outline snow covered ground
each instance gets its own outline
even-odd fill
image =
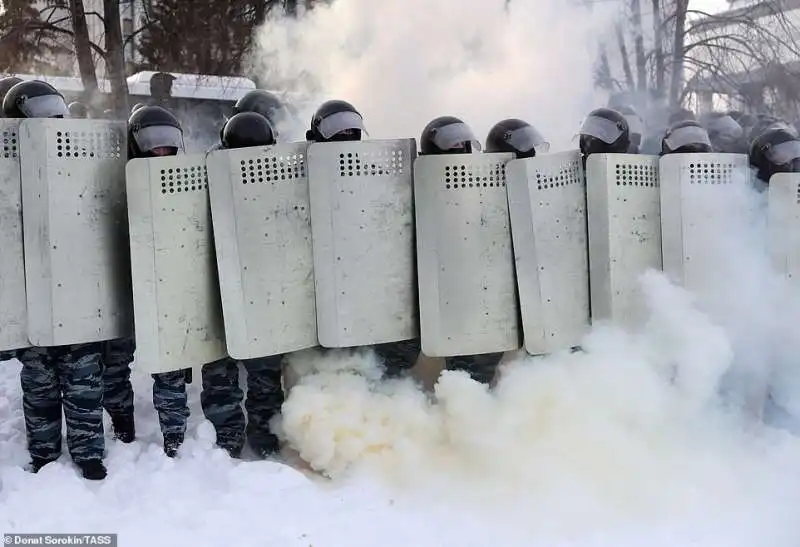
[[[190,437],[176,461],[163,456],[147,378],[136,378],[139,440],[130,446],[108,441],[109,479],[99,484],[81,480],[66,457],[34,476],[22,470],[27,458],[16,361],[0,365],[0,532],[117,532],[121,545],[176,546],[405,546],[595,546],[796,546],[800,540],[800,442],[784,429],[755,426],[744,413],[717,403],[715,382],[730,362],[730,346],[724,332],[694,310],[683,292],[654,277],[648,280],[657,316],[637,337],[601,328],[586,340],[586,354],[559,355],[546,360],[510,359],[493,395],[460,373],[444,373],[434,393],[426,395],[412,380],[381,383],[371,354],[296,355],[292,362],[303,375],[285,406],[282,429],[293,446],[331,481],[276,462],[235,461],[213,446],[213,431],[200,412],[197,383],[192,386]]]

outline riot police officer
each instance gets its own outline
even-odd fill
[[[133,394],[130,382],[130,366],[135,348],[134,339],[119,339],[108,342],[105,353],[105,407],[111,416],[116,436],[124,442],[133,441],[135,434],[133,415]],[[133,112],[128,121],[128,159],[173,156],[184,150],[182,127],[178,120],[170,111],[158,106],[144,106]],[[164,453],[173,458],[184,441],[189,411],[186,392],[186,383],[191,369],[153,374],[153,403],[158,415],[163,438]]]
[[[239,457],[246,439],[251,448],[258,456],[265,458],[279,450],[279,439],[270,431],[269,422],[279,411],[285,399],[281,381],[283,355],[242,360],[247,373],[247,397],[245,403],[247,414],[247,426],[241,406],[243,393],[239,385],[238,362],[231,358],[225,358],[205,365],[202,369],[202,381],[201,404],[206,418],[214,425],[217,436],[217,445],[228,451],[232,457]],[[261,114],[253,112],[241,112],[231,117],[225,124],[221,133],[221,149],[233,149],[274,145],[276,141],[275,132],[269,120]]]
[[[62,409],[66,421],[68,449],[73,460],[87,480],[103,480],[107,472],[102,460],[105,447],[102,417],[103,388],[101,366],[102,343],[86,343],[65,346],[45,347],[31,347],[17,352],[17,357],[23,364],[20,377],[23,397],[23,407],[28,445],[31,458],[29,469],[35,473],[49,463],[57,460],[61,454]],[[44,82],[34,80],[16,84],[7,91],[2,104],[4,118],[68,118],[68,108],[62,95],[52,86]]]
[[[491,128],[487,136],[485,150],[489,153],[497,153],[510,152],[515,154],[518,159],[535,157],[539,153],[548,153],[550,145],[538,131],[529,123],[519,119],[512,118],[500,121]]]
[[[689,153],[708,153],[712,152],[711,142],[705,129],[696,121],[687,120],[674,123],[667,131],[662,140],[662,148],[661,155]]]
[[[342,100],[329,100],[320,105],[313,115],[308,129],[306,133],[306,140],[314,143],[333,142],[360,141],[366,131],[362,116],[358,110],[350,103]],[[387,376],[395,376],[414,366],[420,351],[420,343],[418,339],[380,344],[373,348],[384,363]]]
[[[600,108],[591,111],[582,124],[579,135],[579,146],[582,154],[584,165],[589,155],[594,154],[610,154],[614,153],[621,154],[627,153],[631,146],[630,129],[626,118],[618,111],[606,108]]]
[[[757,177],[766,184],[775,173],[793,173],[800,172],[800,139],[782,127],[775,127],[762,133],[752,141],[749,153],[750,165],[757,170]]]

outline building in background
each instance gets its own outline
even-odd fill
[[[708,51],[699,57],[698,62],[713,68],[707,69],[700,75],[687,74],[687,88],[691,93],[692,103],[701,112],[717,109],[730,109],[754,112],[768,110],[794,117],[800,114],[800,10],[800,0],[729,0],[730,9],[690,22],[687,44],[703,40],[713,40],[721,46]],[[769,42],[763,37],[766,31],[773,37]]]

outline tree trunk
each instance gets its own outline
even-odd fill
[[[129,92],[127,84],[125,69],[124,49],[120,17],[120,9],[119,0],[103,0],[105,40],[106,60],[106,67],[111,86],[112,102],[112,108],[118,118],[127,118],[128,108],[128,96]]]
[[[661,0],[652,0],[653,19],[654,29],[654,46],[655,68],[655,92],[658,97],[663,97],[665,92],[665,64],[663,46],[663,19],[661,15]]]
[[[647,66],[644,43],[641,8],[640,4],[640,0],[631,0],[632,21],[634,36],[634,46],[636,63],[638,91],[645,92],[647,88]]]
[[[84,95],[83,99],[87,104],[91,104],[96,98],[98,90],[98,84],[95,66],[92,55],[92,51],[85,11],[84,9],[83,0],[70,0],[69,4],[73,31],[74,46],[81,78],[84,88]]]
[[[627,47],[625,41],[623,31],[621,25],[617,24],[615,28],[616,35],[620,52],[626,84],[629,90],[634,90],[635,85],[628,55]]]
[[[683,81],[685,48],[686,20],[689,0],[676,0],[675,25],[673,45],[673,54],[669,98],[670,106],[676,109],[679,105],[680,92]]]

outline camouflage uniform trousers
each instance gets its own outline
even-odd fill
[[[283,355],[252,359],[242,361],[247,373],[247,397],[245,403],[247,419],[242,411],[241,404],[244,394],[239,385],[239,375],[238,362],[231,358],[222,359],[205,365],[202,370],[202,382],[201,403],[205,417],[214,425],[217,435],[217,444],[236,456],[243,447],[246,433],[247,439],[254,450],[261,452],[275,446],[276,440],[269,428],[269,420],[278,413],[284,401],[284,394],[281,381]]]
[[[67,445],[74,463],[103,459],[105,446],[102,416],[103,392],[101,365],[102,344],[98,343],[76,345],[49,347],[34,347],[19,351],[17,355],[23,366],[20,374],[23,397],[23,407],[29,452],[34,459],[45,461],[55,461],[61,454],[62,432],[62,407],[67,429]]]
[[[123,338],[104,342],[103,357],[104,408],[112,417],[133,415],[134,407],[134,395],[130,380],[131,370],[130,366],[134,357],[135,342],[133,338]]]
[[[408,371],[415,365],[421,351],[421,339],[408,340],[377,345],[374,348],[379,357],[383,360],[386,370],[386,377],[397,377]],[[450,357],[445,359],[445,369],[450,370],[459,370],[466,371],[473,380],[486,384],[491,382],[495,374],[498,365],[504,355],[502,352],[478,355]]]

